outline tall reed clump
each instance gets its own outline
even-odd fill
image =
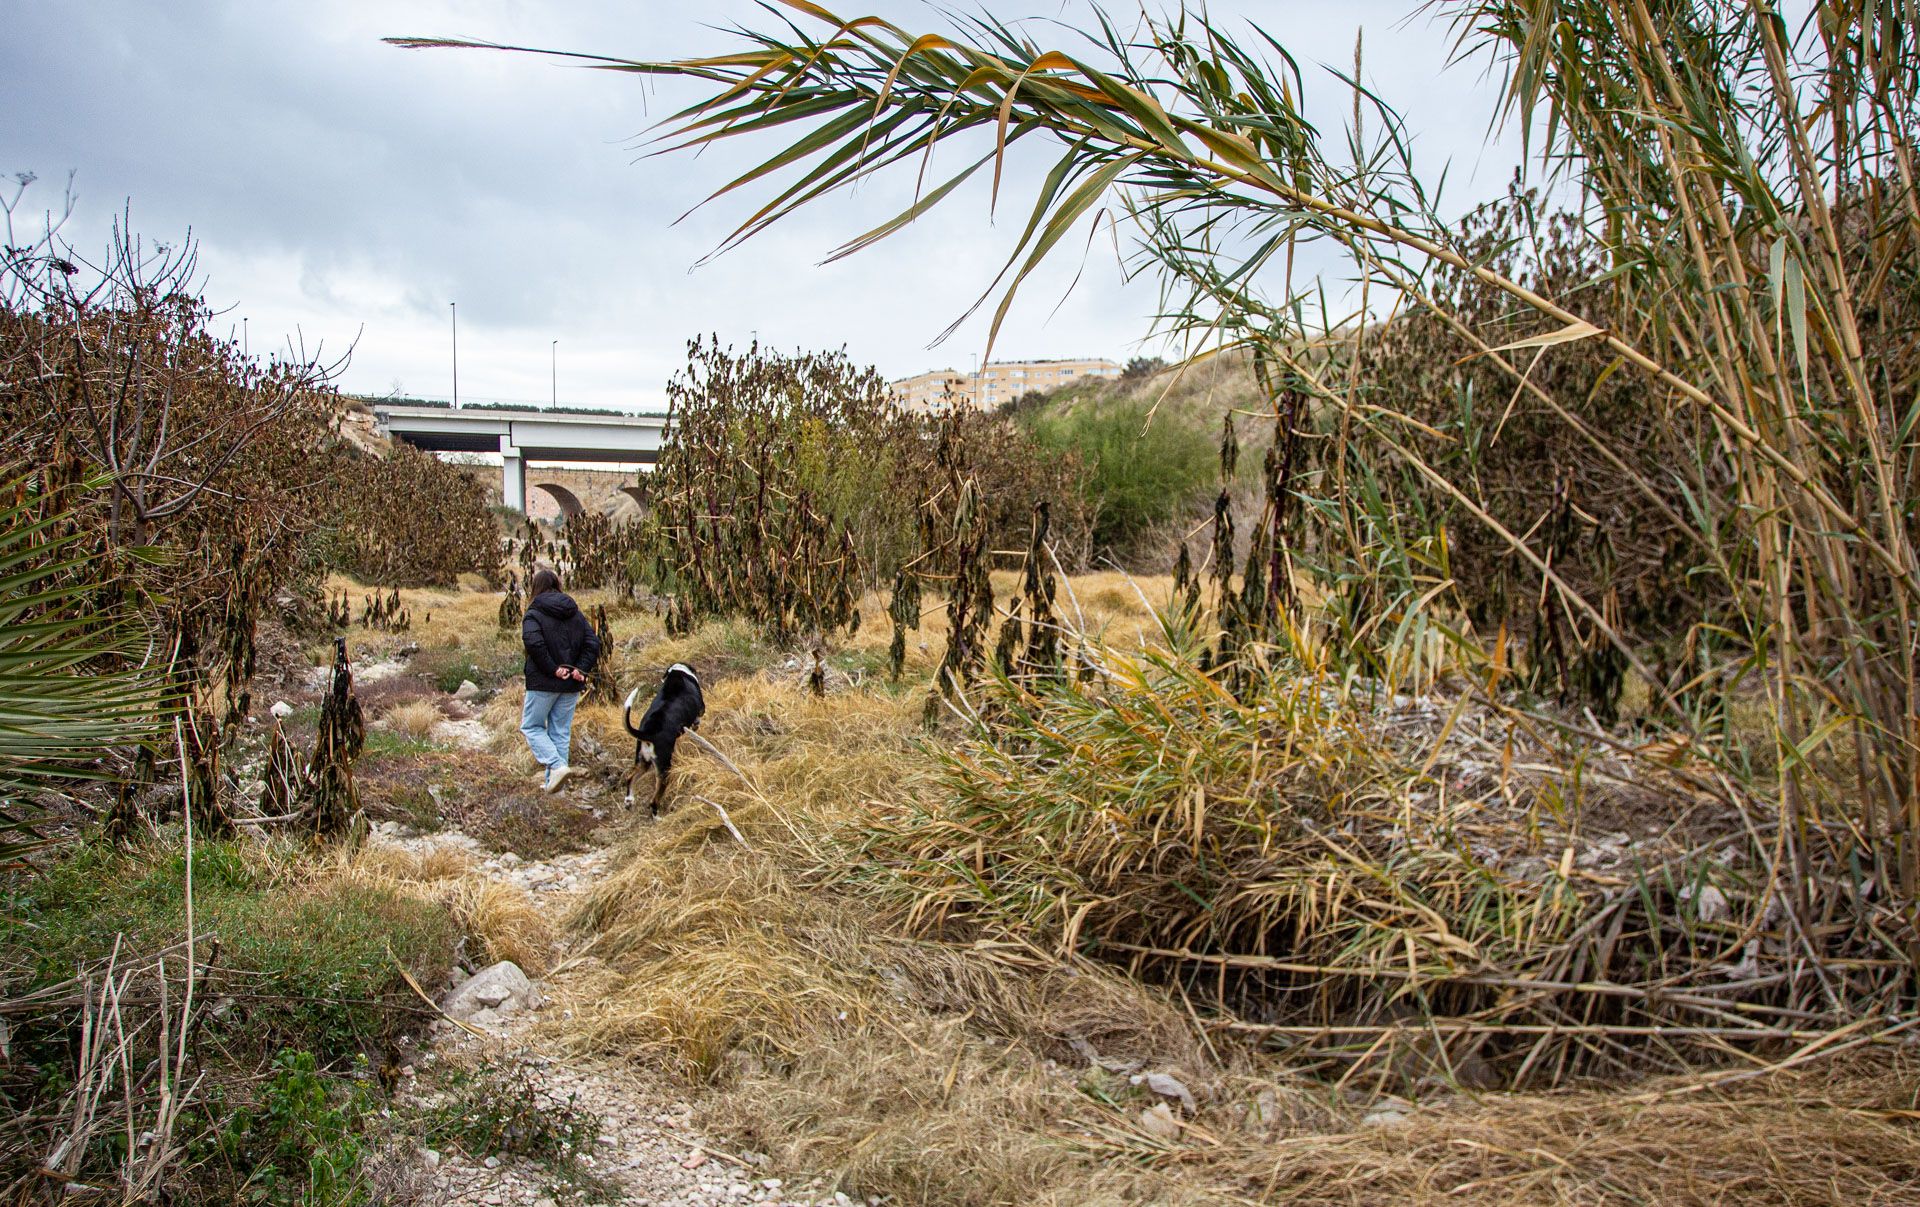
[[[1313,951],[1271,1001],[1282,1019],[1355,967],[1321,942],[1372,925],[1407,954],[1409,1000],[1437,943],[1482,977],[1421,1003],[1459,1034],[1492,1034],[1514,1076],[1668,1058],[1696,1039],[1751,1047],[1826,1039],[1912,1001],[1920,882],[1920,455],[1919,195],[1915,183],[1920,55],[1910,11],[1866,0],[1820,0],[1797,29],[1765,4],[1444,0],[1464,58],[1489,57],[1543,176],[1577,183],[1568,247],[1538,223],[1511,257],[1445,216],[1415,163],[1402,119],[1365,88],[1358,46],[1347,130],[1329,140],[1302,113],[1305,80],[1274,37],[1245,37],[1191,12],[1100,28],[1076,53],[1046,50],[990,16],[940,36],[796,5],[821,35],[750,34],[725,57],[597,65],[700,80],[713,92],[667,122],[675,148],[784,131],[790,144],[727,184],[727,192],[791,177],[733,240],[883,170],[921,171],[938,143],[982,143],[899,215],[846,243],[849,255],[927,214],[1023,138],[1058,152],[1003,273],[996,332],[1021,280],[1095,214],[1125,211],[1162,286],[1166,327],[1202,353],[1238,348],[1251,357],[1277,429],[1259,564],[1231,591],[1230,542],[1215,542],[1215,628],[1236,638],[1203,672],[1182,662],[1126,689],[1064,697],[1024,687],[976,774],[958,773],[956,808],[1026,822],[969,836],[974,877],[1024,871],[1033,900],[1075,900],[1092,912],[1136,899],[1115,869],[1178,868],[1206,911],[1170,934],[1150,910],[1129,913],[1150,959],[1230,969],[1293,946]],[[1617,872],[1613,897],[1515,887],[1481,839],[1539,835],[1531,822],[1484,835],[1444,804],[1486,757],[1501,769],[1501,805],[1524,758],[1504,736],[1470,759],[1450,735],[1473,716],[1498,716],[1529,732],[1549,780],[1585,773],[1601,750],[1625,755],[1617,779],[1654,790],[1634,814],[1685,822],[1686,908],[1656,891],[1669,862]],[[1312,793],[1254,792],[1232,817],[1268,845],[1295,838],[1359,875],[1295,880],[1302,853],[1218,879],[1216,792],[1205,779],[1206,728],[1354,700],[1391,708],[1441,690],[1457,717],[1419,752],[1353,722],[1286,721],[1263,733],[1249,766],[1277,775],[1315,735],[1355,737],[1328,756],[1326,789],[1374,742],[1396,765],[1357,790],[1379,813],[1319,816]],[[1457,341],[1474,372],[1383,395],[1364,374],[1406,316]],[[1132,763],[1127,738],[1107,761],[1093,739],[1120,721],[1186,750],[1193,770],[1157,755],[1151,779],[1103,778]],[[1350,314],[1293,275],[1312,244],[1350,258],[1361,286]],[[1624,598],[1608,558],[1685,583],[1684,614]],[[1581,788],[1544,796],[1589,834],[1613,821],[1603,795]],[[1510,491],[1500,442],[1511,437],[1541,451]],[[1653,517],[1640,530],[1598,531],[1624,506]],[[1135,828],[1167,855],[1121,860]],[[1674,1016],[1673,977],[1689,984],[1691,1022]],[[1509,615],[1522,599],[1536,615],[1516,642]],[[1577,880],[1581,849],[1569,843],[1558,880]],[[1635,710],[1632,731],[1606,727],[1615,706]],[[1665,920],[1689,913],[1708,929],[1675,933]],[[1054,755],[1015,777],[1033,747]]]
[[[352,673],[344,637],[337,637],[329,692],[322,705],[314,751],[306,766],[305,779],[298,795],[298,826],[317,839],[334,840],[349,836],[360,820],[360,807],[352,773],[353,763],[364,746],[366,730],[364,713],[352,689]]]

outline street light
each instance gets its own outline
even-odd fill
[[[457,302],[450,302],[452,337],[452,360],[453,408],[458,409],[457,333]]]
[[[552,397],[551,406],[557,409],[557,339],[552,342],[551,352],[552,362]]]

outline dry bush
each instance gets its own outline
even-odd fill
[[[413,699],[390,707],[374,721],[375,727],[412,740],[423,741],[430,737],[435,724],[443,719],[440,711],[432,701],[424,699]]]
[[[487,963],[509,960],[520,966],[530,977],[544,975],[551,963],[554,950],[554,932],[525,889],[505,882],[480,876],[462,880],[445,904],[466,930],[481,939]]]
[[[396,441],[383,458],[357,453],[344,457],[333,484],[334,529],[324,552],[329,566],[368,582],[405,586],[448,586],[468,572],[492,578],[500,572],[505,547],[489,506],[486,490],[473,475],[426,452]]]
[[[657,583],[676,594],[675,630],[688,631],[696,618],[742,616],[779,642],[846,631],[859,620],[858,600],[944,539],[929,510],[948,485],[950,467],[974,482],[983,502],[977,518],[995,547],[1016,547],[1035,502],[1049,501],[1068,558],[1085,554],[1086,513],[1075,488],[1079,468],[1071,456],[1046,456],[1010,422],[964,411],[938,418],[899,411],[875,370],[855,367],[843,353],[787,356],[753,347],[739,354],[715,341],[690,342],[688,367],[668,386],[675,413],[656,472],[647,480],[652,510],[642,532]]]
[[[1768,845],[1713,805],[1711,787],[1682,756],[1671,771],[1651,769],[1628,752],[1544,732],[1527,718],[1450,692],[1390,699],[1282,661],[1237,699],[1178,654],[1095,652],[1093,680],[987,685],[981,698],[997,719],[946,756],[942,788],[887,814],[865,853],[896,882],[918,925],[951,938],[1008,937],[1062,951],[1089,951],[1192,986],[1231,1028],[1281,1044],[1326,1071],[1392,1082],[1549,1084],[1578,1071],[1631,1075],[1724,1057],[1729,1047],[1778,1054],[1897,989],[1898,970],[1867,973],[1876,939],[1839,928],[1809,939],[1830,960],[1867,959],[1837,1005],[1792,971],[1798,954],[1767,885]],[[1844,917],[1882,909],[1826,867],[1810,891]]]

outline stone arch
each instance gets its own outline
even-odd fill
[[[635,485],[621,486],[620,491],[633,500],[638,506],[642,515],[647,513],[649,506],[646,488]]]
[[[542,482],[533,484],[535,489],[546,492],[557,504],[563,518],[570,518],[582,515],[585,509],[578,496],[570,489],[557,483]]]

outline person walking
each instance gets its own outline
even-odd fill
[[[521,731],[531,751],[544,768],[543,789],[554,792],[573,771],[569,764],[571,725],[578,699],[601,652],[601,639],[573,599],[561,591],[557,573],[543,567],[534,573],[529,588],[531,599],[522,621],[526,689]]]

